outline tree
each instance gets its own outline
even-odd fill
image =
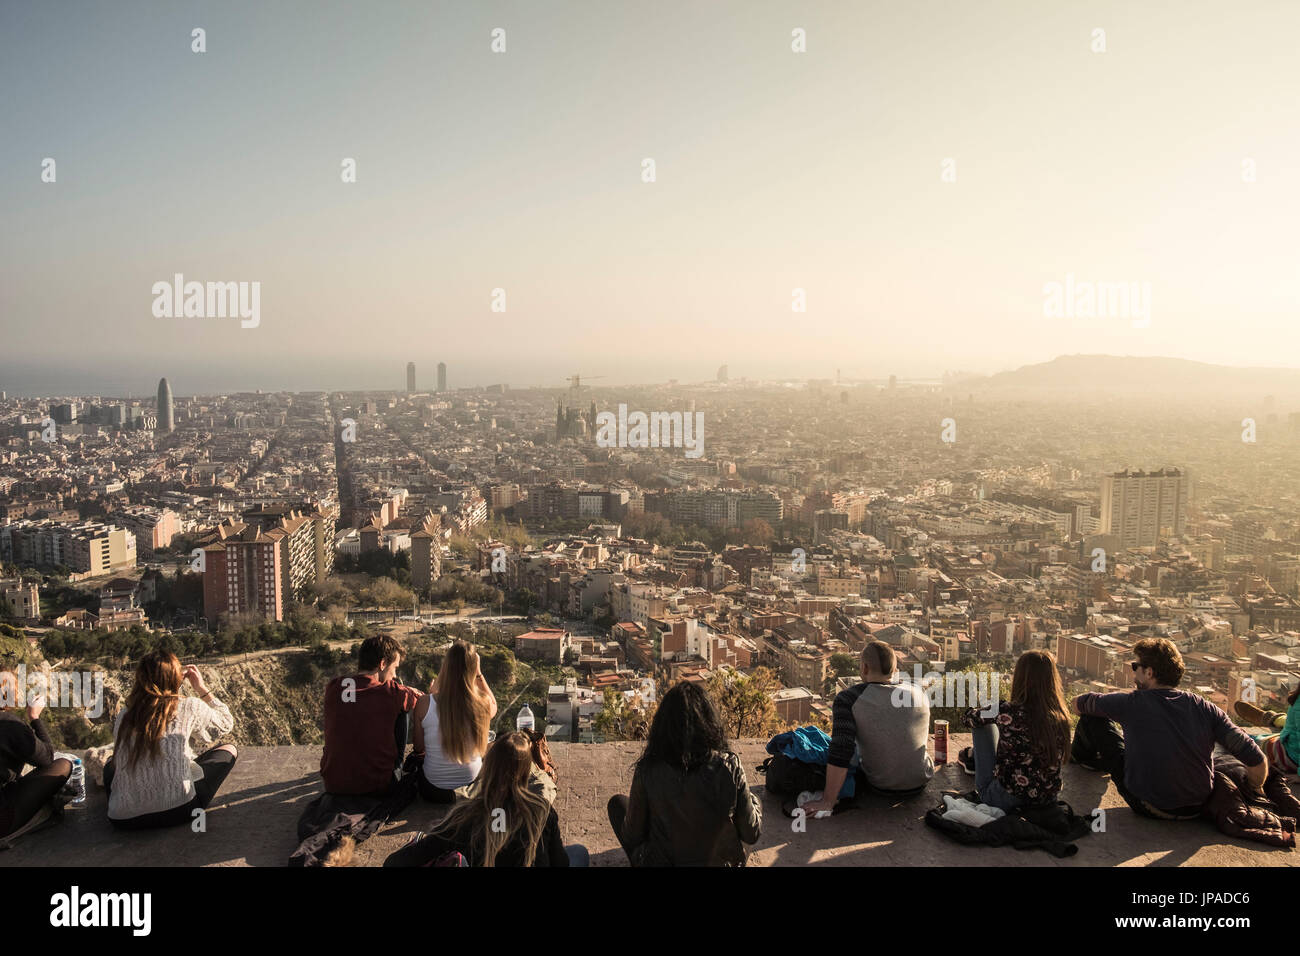
[[[706,688],[719,712],[726,733],[731,738],[765,737],[774,731],[779,723],[772,694],[780,688],[776,678],[767,668],[758,667],[749,676],[733,670],[720,670],[712,675]]]
[[[625,735],[624,725],[630,713],[630,709],[626,697],[620,692],[612,688],[605,688],[602,710],[593,718],[593,730],[608,740],[619,740],[628,739]]]

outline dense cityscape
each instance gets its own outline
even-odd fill
[[[4,616],[55,667],[105,660],[114,633],[129,635],[134,649],[162,644],[193,660],[278,644],[288,656],[381,629],[440,646],[463,634],[536,671],[502,700],[537,710],[552,739],[585,742],[636,736],[660,689],[680,681],[760,691],[768,702],[731,728],[746,737],[812,722],[829,728],[831,698],[857,679],[857,658],[867,641],[887,641],[905,675],[1010,670],[1023,650],[1052,650],[1070,694],[1127,688],[1130,647],[1142,637],[1168,637],[1184,655],[1191,689],[1227,709],[1250,685],[1263,706],[1281,709],[1300,672],[1300,503],[1290,470],[1300,446],[1300,406],[1260,393],[1248,422],[1211,402],[1031,394],[954,373],[934,382],[822,380],[774,383],[730,378],[725,364],[712,382],[612,388],[576,374],[555,388],[456,387],[445,363],[433,375],[409,362],[403,388],[365,392],[192,394],[163,378],[156,397],[67,396],[0,400],[0,554]],[[619,406],[650,410],[654,442],[597,442],[598,418]],[[702,454],[692,458],[671,441],[684,416],[704,422]],[[295,626],[267,638],[267,623]]]

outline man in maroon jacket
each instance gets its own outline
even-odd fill
[[[369,638],[361,644],[359,659],[360,672],[354,676],[334,678],[327,686],[324,699],[324,750],[321,762],[321,773],[327,794],[385,796],[396,780],[394,772],[401,764],[406,745],[410,713],[422,695],[420,691],[401,685],[395,677],[404,653],[402,646],[394,637],[384,635]]]

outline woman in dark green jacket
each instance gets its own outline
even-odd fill
[[[635,769],[630,796],[612,796],[608,808],[611,825],[633,866],[743,866],[746,858],[745,844],[755,844],[761,832],[761,806],[749,787],[739,757],[730,750],[716,712],[704,691],[695,684],[681,683],[669,690],[660,702],[644,752]]]

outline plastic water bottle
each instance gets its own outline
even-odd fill
[[[526,703],[520,710],[517,716],[516,723],[516,727],[517,731],[533,731],[535,724],[534,716],[529,706]]]
[[[73,769],[68,782],[75,795],[68,805],[72,807],[83,807],[86,802],[86,789],[84,764],[80,758],[73,758]]]

